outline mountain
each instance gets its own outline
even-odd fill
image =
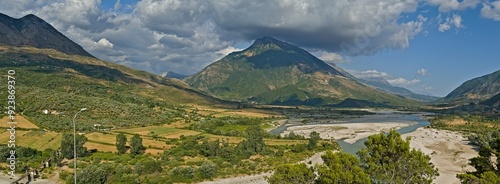
[[[497,71],[490,74],[475,78],[465,82],[450,93],[442,100],[446,102],[459,102],[480,101],[485,100],[492,97],[496,95],[500,92],[500,70]]]
[[[500,91],[498,94],[480,103],[480,105],[484,105],[494,107],[498,110],[500,110],[499,108],[500,106]]]
[[[0,83],[0,95],[0,99],[8,99],[9,89],[15,90],[15,112],[25,117],[30,121],[42,128],[59,131],[64,131],[72,128],[72,115],[79,109],[85,107],[89,110],[80,114],[77,129],[82,130],[92,130],[94,123],[106,124],[106,126],[123,127],[158,125],[181,120],[193,105],[235,107],[239,104],[218,99],[190,87],[183,82],[176,79],[163,78],[157,75],[137,70],[124,66],[100,60],[92,56],[75,43],[64,36],[44,21],[32,15],[26,16],[20,19],[13,19],[1,14],[0,35],[0,71],[3,79],[13,81],[8,83],[5,81]],[[6,109],[11,103],[1,103],[0,107]],[[30,36],[41,36],[34,39]],[[45,114],[46,109],[51,113]]]
[[[438,99],[438,97],[431,96],[427,95],[413,93],[413,92],[407,89],[402,87],[394,86],[387,82],[385,79],[381,78],[366,78],[364,79],[359,79],[359,81],[366,84],[377,88],[378,89],[391,93],[402,96],[412,99],[425,102],[429,102]]]
[[[1,13],[0,14],[0,45],[13,46],[29,46],[39,48],[54,49],[61,52],[72,55],[78,55],[92,57],[94,57],[86,51],[79,45],[75,43],[58,31],[47,22],[34,15],[30,14],[18,19],[13,18]]]
[[[180,74],[170,71],[166,72],[165,72],[160,75],[162,77],[166,78],[181,79],[181,80],[187,77],[188,76]]]
[[[415,102],[392,94],[385,93],[356,81],[351,75],[336,66],[327,64],[304,50],[298,47],[271,37],[263,37],[258,39],[248,48],[242,51],[234,52],[211,64],[199,72],[183,80],[194,87],[224,99],[257,103],[288,105],[322,105],[339,103],[347,99],[353,99],[381,103],[388,105],[400,105],[415,104]]]

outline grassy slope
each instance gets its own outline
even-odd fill
[[[5,79],[8,70],[16,70],[16,93],[17,113],[23,114],[26,118],[42,128],[48,128],[52,130],[68,130],[71,126],[72,116],[79,108],[86,107],[90,110],[81,114],[78,119],[79,129],[90,129],[94,123],[99,123],[121,127],[137,126],[167,123],[177,117],[181,117],[184,112],[184,104],[191,104],[214,105],[221,104],[219,100],[206,96],[181,84],[177,81],[169,81],[152,74],[92,58],[80,56],[72,56],[48,49],[39,49],[28,47],[10,47],[0,46],[0,75]],[[3,81],[0,85],[0,99],[7,99],[7,83]],[[57,112],[58,115],[45,115],[41,112],[46,109]]]

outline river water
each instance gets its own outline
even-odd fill
[[[376,115],[367,115],[360,117],[342,121],[330,123],[311,123],[307,125],[322,124],[332,124],[332,125],[340,123],[387,123],[407,123],[411,125],[395,130],[401,134],[409,133],[414,131],[418,128],[430,125],[429,121],[421,117],[426,113],[417,113],[411,114],[401,113],[393,111],[375,111]],[[364,147],[364,143],[368,138],[363,138],[352,144],[346,142],[342,140],[337,140],[337,143],[342,147],[343,151],[348,153],[355,154],[359,150]],[[279,127],[268,132],[275,135],[280,134],[288,128],[296,126],[304,126],[301,123],[301,119],[290,118],[287,124]]]

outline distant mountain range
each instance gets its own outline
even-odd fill
[[[362,79],[359,79],[360,82],[370,85],[384,91],[398,95],[408,98],[424,102],[430,102],[438,99],[440,97],[431,96],[429,95],[417,94],[407,89],[402,87],[394,86],[387,82],[385,79],[381,78],[366,78]]]
[[[399,106],[416,104],[415,101],[396,95],[384,92],[359,82],[352,76],[335,65],[329,65],[306,51],[294,45],[269,37],[263,37],[258,39],[248,48],[242,51],[232,53],[208,66],[201,71],[184,79],[189,85],[224,99],[257,103],[287,105],[324,105],[339,104],[343,101],[361,103],[371,107],[371,104],[384,104],[390,106],[394,105]]]
[[[170,71],[166,72],[165,72],[160,75],[162,77],[167,78],[182,79],[186,78],[188,76],[181,74],[180,74]]]
[[[18,19],[13,18],[1,13],[0,14],[0,45],[13,46],[29,46],[39,48],[54,49],[61,52],[72,55],[78,55],[92,57],[94,57],[86,51],[79,45],[75,43],[58,31],[48,23],[36,16],[31,14]]]

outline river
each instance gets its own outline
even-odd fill
[[[418,128],[430,125],[430,122],[422,117],[422,115],[426,115],[426,113],[403,113],[395,111],[372,111],[377,114],[371,115],[366,115],[356,118],[340,121],[329,123],[310,123],[306,125],[326,124],[333,125],[341,123],[343,124],[358,123],[407,123],[411,125],[395,130],[401,134],[409,133],[414,131]],[[343,151],[348,153],[355,154],[359,150],[364,147],[364,142],[368,138],[364,138],[359,140],[352,144],[346,142],[342,140],[336,140],[338,144],[342,147]],[[302,119],[294,118],[290,118],[287,123],[268,132],[277,136],[290,127],[300,126],[304,126],[301,122]]]

